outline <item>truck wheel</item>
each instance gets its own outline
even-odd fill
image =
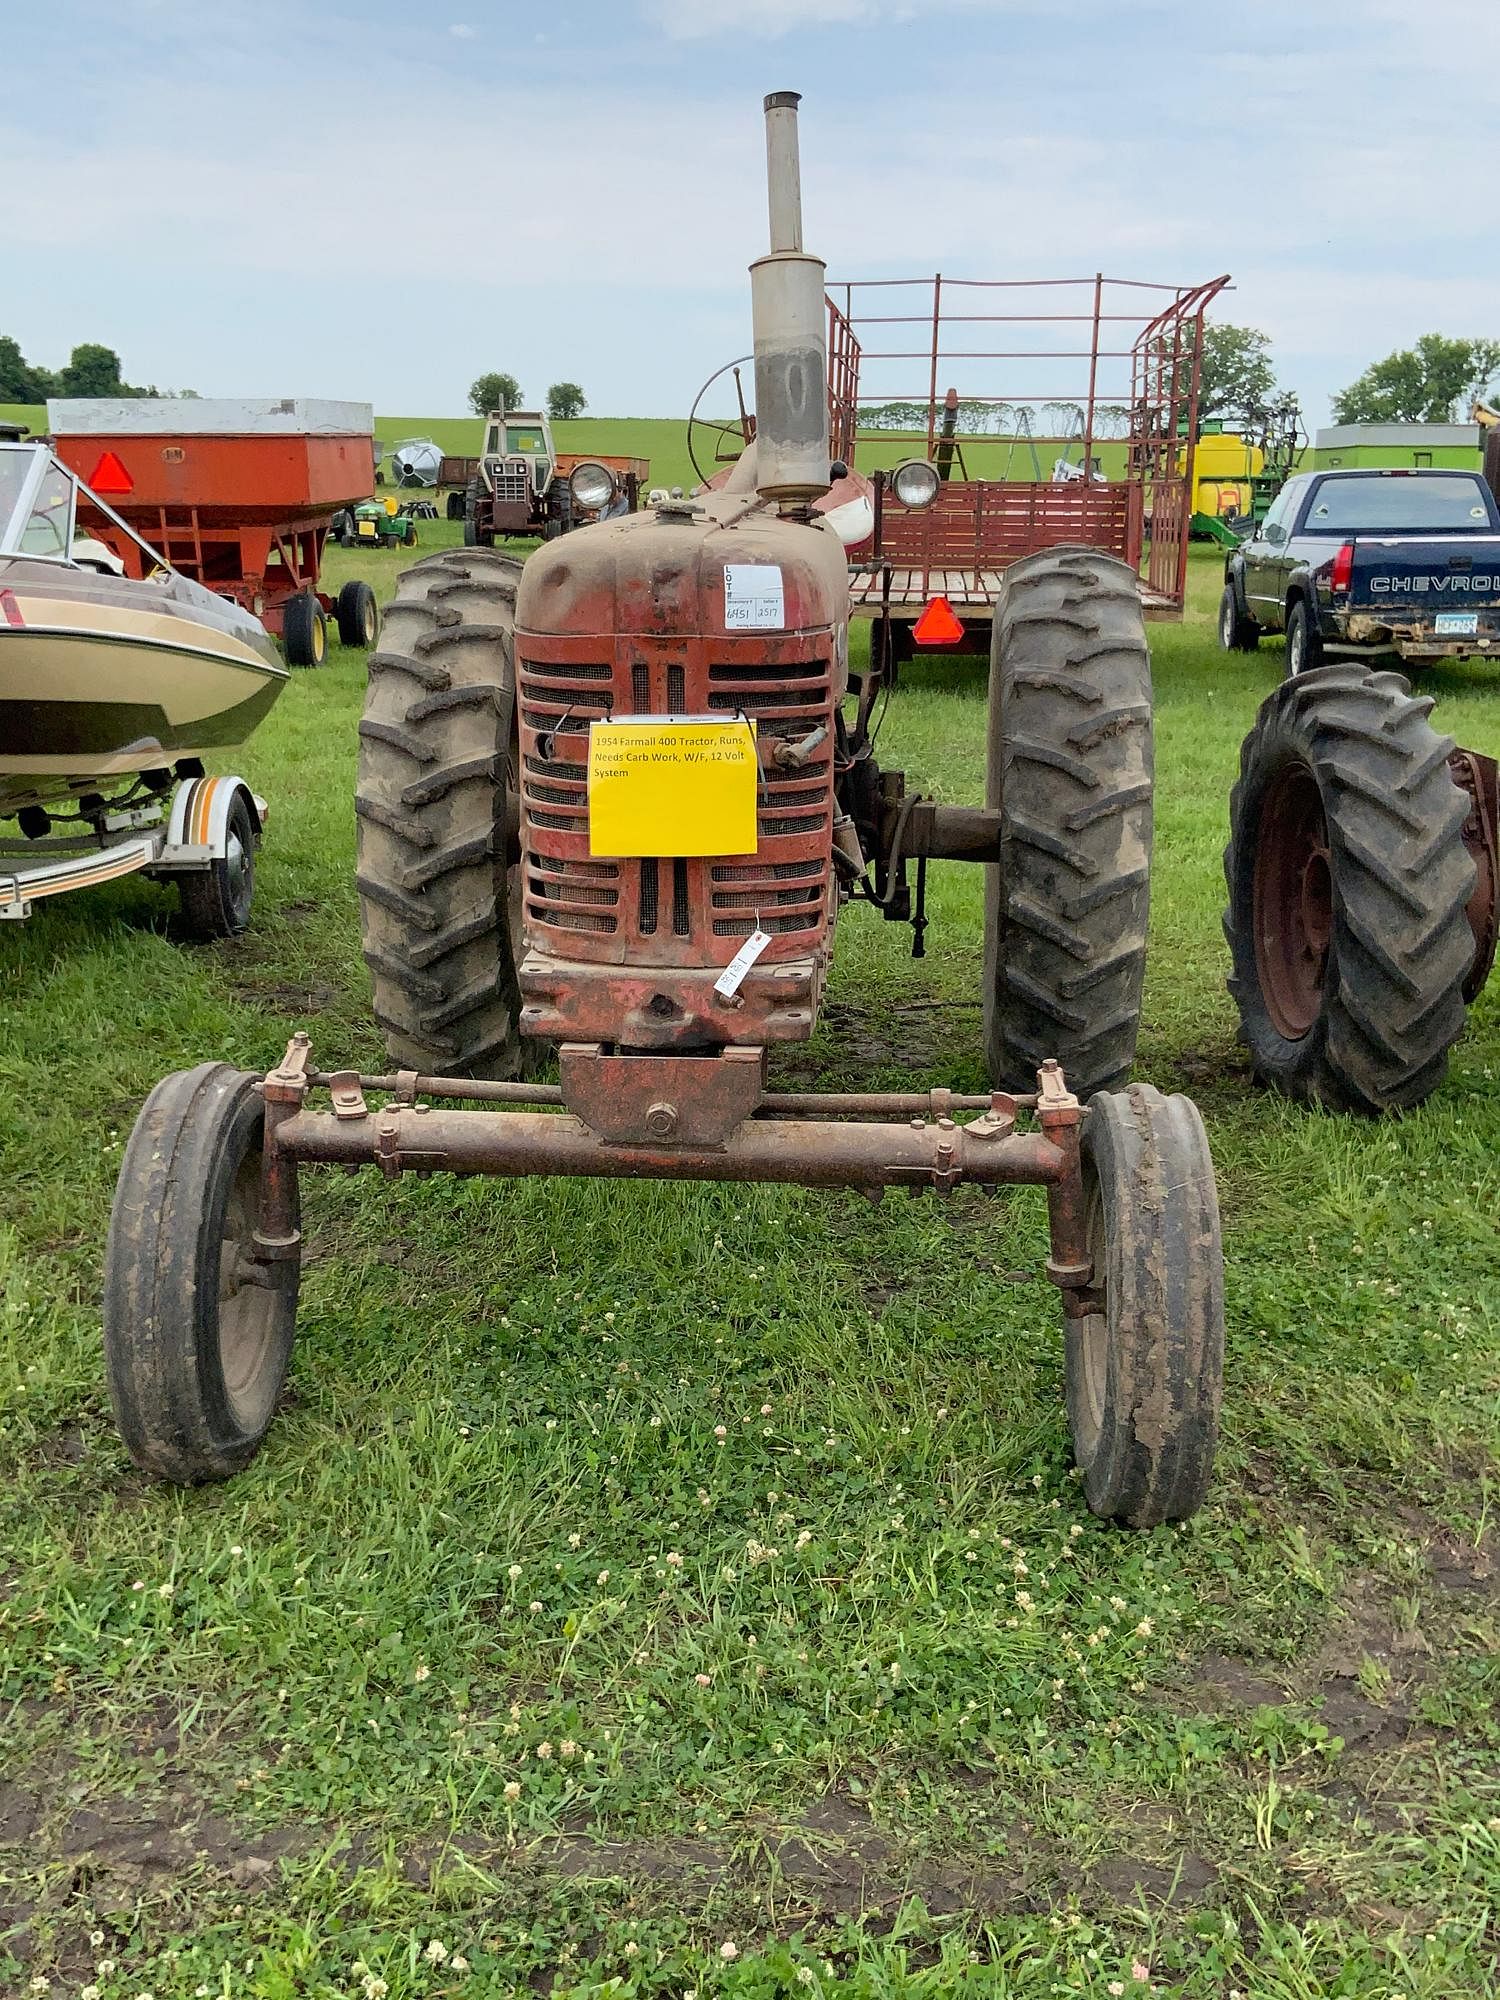
[[[1087,1108],[1082,1145],[1085,1210],[1099,1309],[1067,1322],[1065,1375],[1068,1417],[1086,1500],[1093,1513],[1141,1528],[1190,1517],[1205,1499],[1213,1464],[1222,1391],[1224,1340],[1222,1247],[1213,1164],[1201,1118],[1192,1100],[1135,1084],[1126,1093],[1094,1095]]]
[[[283,609],[283,649],[288,665],[296,667],[320,667],[325,663],[327,651],[327,631],[325,615],[317,599],[309,593],[302,593],[288,598]]]
[[[1465,911],[1476,870],[1461,836],[1470,800],[1449,774],[1450,739],[1438,736],[1427,720],[1433,701],[1414,698],[1402,676],[1336,664],[1285,682],[1264,702],[1242,747],[1240,777],[1231,796],[1225,932],[1233,960],[1229,985],[1257,1077],[1289,1096],[1336,1110],[1374,1114],[1413,1108],[1440,1083],[1465,1018],[1464,984],[1475,957],[1475,938]]]
[[[1218,621],[1218,636],[1221,649],[1227,651],[1253,652],[1258,649],[1261,633],[1259,625],[1242,609],[1238,592],[1231,581],[1226,581],[1220,602]]]
[[[1318,669],[1324,662],[1322,641],[1305,599],[1298,597],[1291,606],[1287,615],[1285,649],[1285,675],[1288,680]]]
[[[1080,1099],[1123,1080],[1134,1058],[1144,973],[1152,841],[1152,739],[1150,663],[1137,580],[1129,567],[1094,550],[1066,546],[1023,559],[1006,570],[994,615],[988,714],[987,805],[1003,813],[998,861],[987,869],[984,993],[985,1058],[995,1087],[1030,1090],[1041,1061],[1056,1056]]]
[[[258,828],[254,813],[243,791],[238,791],[231,804],[227,823],[225,856],[212,861],[204,872],[185,873],[177,877],[183,926],[190,938],[196,942],[211,943],[241,934],[247,926],[252,905]]]
[[[341,643],[349,647],[367,650],[375,644],[379,629],[379,616],[374,592],[367,582],[355,579],[347,581],[341,588],[336,603],[336,617]]]
[[[262,1263],[251,1255],[260,1214],[262,1106],[253,1077],[220,1062],[165,1077],[146,1099],[127,1146],[114,1197],[105,1261],[103,1325],[106,1374],[117,1425],[134,1462],[152,1476],[185,1484],[226,1478],[249,1465],[269,1428],[290,1360],[300,1274],[298,1258]]]
[[[507,826],[519,773],[513,634],[519,563],[490,552],[448,550],[428,557],[403,573],[386,612],[380,647],[371,655],[356,777],[357,869],[363,954],[370,971],[375,1015],[393,1062],[423,1073],[495,1078],[516,1075],[527,1052],[518,1029],[522,869],[507,863]]]

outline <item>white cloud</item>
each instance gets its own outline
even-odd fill
[[[467,41],[475,39],[479,31],[472,25],[461,21],[450,25],[449,32],[450,36],[458,40]]]

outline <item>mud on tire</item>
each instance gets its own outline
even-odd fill
[[[1242,747],[1240,776],[1232,794],[1225,866],[1229,902],[1223,923],[1233,962],[1229,983],[1257,1077],[1296,1099],[1367,1114],[1412,1108],[1440,1084],[1465,1018],[1464,985],[1475,959],[1475,937],[1465,913],[1476,870],[1461,838],[1470,800],[1448,773],[1452,739],[1438,735],[1427,720],[1433,700],[1414,697],[1402,676],[1348,664],[1307,671],[1284,683],[1264,702]]]
[[[1017,562],[1005,572],[994,618],[988,716],[987,805],[1003,813],[998,863],[987,868],[984,989],[985,1050],[990,1076],[996,1087],[1030,1090],[1042,1060],[1056,1056],[1080,1098],[1124,1080],[1134,1058],[1145,964],[1151,859],[1153,754],[1150,663],[1137,580],[1128,566],[1091,549],[1063,546]]]
[[[356,791],[357,869],[363,954],[370,971],[374,1012],[393,1062],[420,1072],[495,1078],[516,1075],[527,1052],[518,1031],[520,1000],[517,978],[521,870],[507,866],[507,798],[516,787],[514,616],[520,563],[485,549],[436,553],[403,573],[385,616],[379,648],[369,656],[369,682],[361,723]]]

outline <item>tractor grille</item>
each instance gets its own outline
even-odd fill
[[[759,927],[772,939],[762,963],[803,959],[819,950],[831,917],[833,668],[826,634],[699,638],[622,638],[614,662],[569,658],[585,643],[563,637],[519,635],[518,682],[528,944],[562,958],[599,960],[626,968],[722,969],[737,942]],[[613,714],[743,715],[756,725],[763,774],[757,803],[757,851],[753,856],[700,859],[663,855],[610,861],[590,857],[586,775],[588,726]],[[800,768],[779,769],[773,760],[776,739],[799,744],[821,727],[829,732]]]
[[[530,485],[524,462],[497,464],[494,475],[494,496],[497,503],[512,504],[526,504],[530,497]]]

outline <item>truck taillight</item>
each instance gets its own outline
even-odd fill
[[[1352,541],[1346,541],[1338,550],[1333,560],[1330,579],[1331,587],[1334,592],[1346,592],[1351,588],[1354,552],[1354,545]]]

